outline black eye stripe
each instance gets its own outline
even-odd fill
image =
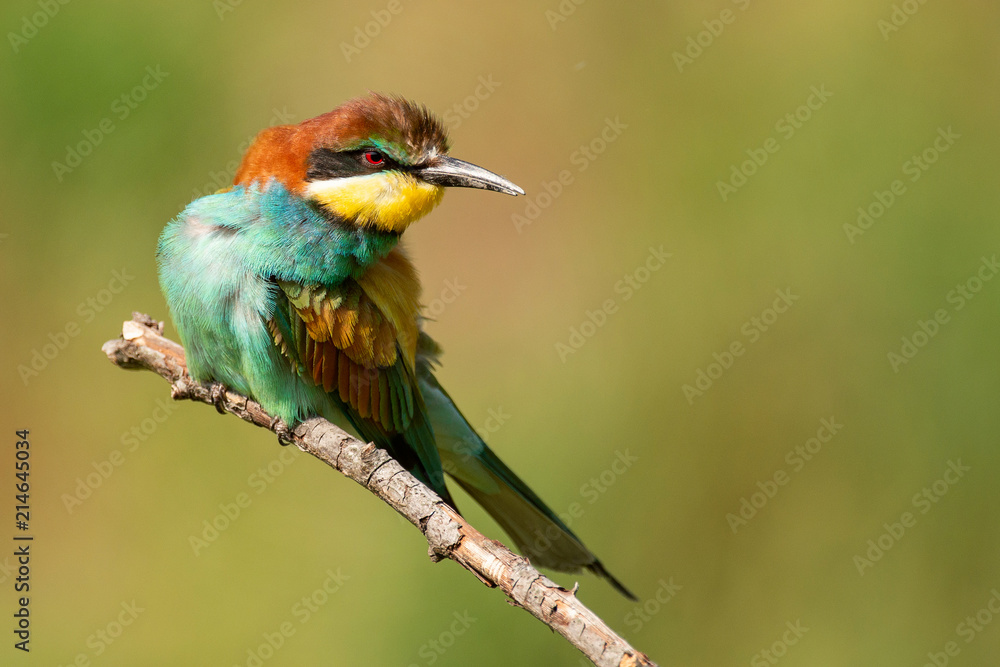
[[[370,148],[348,151],[335,151],[328,148],[317,148],[310,153],[307,165],[306,181],[323,180],[333,178],[340,178],[368,174],[387,169],[399,168],[398,164],[380,151]],[[382,156],[383,162],[376,166],[367,163],[364,157],[364,153],[377,153]]]

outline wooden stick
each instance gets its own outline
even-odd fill
[[[249,422],[279,433],[279,437],[321,460],[369,490],[418,528],[427,539],[431,560],[451,559],[472,573],[487,586],[500,588],[513,604],[524,609],[558,633],[600,667],[621,667],[656,666],[648,657],[634,649],[575,596],[575,590],[564,589],[541,574],[524,558],[514,553],[500,542],[487,538],[383,450],[360,441],[322,418],[311,418],[290,431],[281,431],[278,421],[264,411],[258,403],[232,391],[213,392],[213,386],[194,382],[187,373],[183,347],[162,336],[163,324],[139,313],[133,313],[133,319],[124,323],[121,337],[103,344],[102,349],[113,363],[122,368],[151,370],[171,382],[173,399],[188,399],[212,404]]]

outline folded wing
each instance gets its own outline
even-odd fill
[[[412,351],[408,354],[404,346],[415,349],[416,318],[412,319],[412,332],[396,322],[367,290],[362,282],[349,279],[336,286],[277,281],[280,291],[274,316],[269,325],[275,343],[300,375],[324,389],[363,437],[384,448],[447,501],[453,503],[444,484],[441,462],[427,418],[424,404],[416,384]]]

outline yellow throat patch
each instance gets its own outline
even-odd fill
[[[365,227],[373,227],[382,231],[402,232],[411,224],[431,211],[440,202],[445,188],[422,181],[404,172],[390,170],[371,174],[310,182],[305,191],[306,195],[340,218],[354,222]]]

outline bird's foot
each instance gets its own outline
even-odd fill
[[[271,428],[276,434],[280,445],[285,446],[292,444],[291,430],[285,422],[280,418],[276,417],[272,419]]]
[[[222,383],[214,383],[211,387],[211,399],[217,410],[221,414],[225,414],[224,401],[227,389]]]

